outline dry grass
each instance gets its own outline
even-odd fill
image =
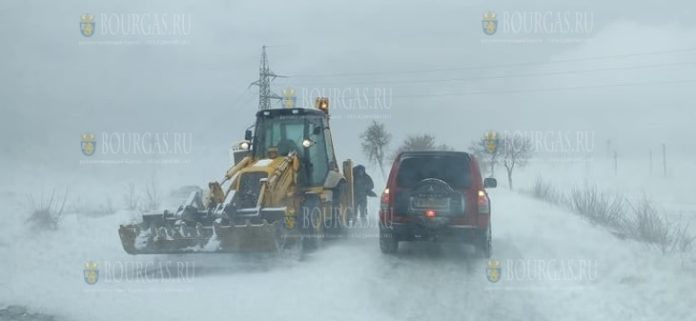
[[[625,235],[625,228],[628,222],[626,216],[625,206],[626,202],[621,196],[610,196],[609,194],[601,192],[594,186],[586,186],[583,188],[572,188],[568,203],[571,210],[587,218],[593,223],[608,227],[621,234]]]
[[[156,177],[152,175],[149,181],[145,186],[145,196],[143,200],[145,204],[142,204],[142,211],[151,211],[159,209],[161,205],[161,198]]]
[[[566,203],[567,201],[566,197],[549,183],[538,177],[529,193],[534,197],[543,200],[556,205],[561,205]]]
[[[65,193],[57,198],[55,190],[51,192],[50,197],[46,198],[42,192],[38,200],[31,195],[28,196],[28,200],[31,212],[29,218],[25,221],[32,229],[39,230],[57,230],[68,198],[68,192],[66,188]]]
[[[137,195],[136,189],[134,183],[129,183],[127,187],[127,189],[123,196],[124,204],[127,210],[132,211],[134,211],[138,209],[140,201],[139,197]]]
[[[696,237],[690,233],[689,224],[682,216],[677,219],[670,219],[656,208],[653,203],[646,198],[634,203],[619,195],[612,195],[598,190],[596,186],[586,186],[572,189],[567,197],[550,184],[539,178],[528,192],[534,197],[556,205],[565,207],[585,218],[592,223],[608,228],[616,236],[635,240],[657,248],[664,252],[687,252],[692,250]]]

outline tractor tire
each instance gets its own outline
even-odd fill
[[[343,214],[351,208],[346,209],[341,206],[341,197],[344,193],[346,186],[346,182],[341,182],[337,187],[333,189],[333,195],[331,207],[331,214],[330,223],[326,230],[327,237],[330,239],[337,239],[346,238],[348,233],[347,222],[347,218]]]
[[[299,260],[301,258],[302,244],[301,232],[296,229],[288,229],[283,219],[281,222],[277,222],[275,240],[277,253],[282,257],[295,259]]]
[[[317,230],[323,223],[321,220],[321,203],[319,197],[311,195],[306,197],[300,209],[300,228],[301,234],[302,250],[306,252],[317,250],[319,247],[321,235]]]

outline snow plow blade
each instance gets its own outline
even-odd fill
[[[278,250],[277,244],[278,244],[276,229],[277,222],[273,223],[269,223],[264,220],[259,224],[233,225],[226,226],[215,224],[214,231],[217,237],[218,247],[218,251],[223,252],[272,252]]]
[[[204,252],[206,246],[211,239],[213,232],[212,227],[200,229],[202,233],[198,235],[191,235],[183,236],[177,231],[164,227],[156,228],[143,228],[143,226],[134,224],[130,225],[121,225],[119,229],[119,234],[124,250],[128,253],[133,255],[138,254],[174,254]]]
[[[124,250],[130,254],[174,254],[197,253],[216,253],[271,252],[279,250],[279,244],[283,244],[285,236],[281,235],[284,230],[277,226],[280,220],[270,223],[257,215],[255,219],[247,219],[243,224],[220,224],[219,220],[205,224],[198,222],[184,222],[180,220],[167,219],[167,211],[163,214],[151,214],[143,216],[143,222],[139,224],[120,225],[119,234]]]

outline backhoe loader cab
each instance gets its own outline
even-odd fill
[[[297,179],[302,187],[323,186],[330,170],[338,171],[328,124],[328,115],[320,110],[312,109],[291,108],[293,109],[280,109],[259,111],[257,115],[256,130],[251,147],[254,159],[271,159],[277,157],[285,157],[294,152],[301,163]]]
[[[344,161],[340,171],[335,157],[329,125],[328,99],[318,99],[317,109],[294,108],[262,110],[257,113],[253,135],[248,129],[244,140],[235,152],[235,164],[226,172],[222,182],[210,182],[208,194],[195,192],[175,211],[143,214],[143,223],[120,226],[119,232],[125,252],[133,254],[183,253],[192,252],[252,252],[285,250],[291,248],[315,248],[323,237],[340,235],[352,215],[353,194],[352,189],[351,160]]]

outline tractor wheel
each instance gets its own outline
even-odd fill
[[[342,196],[345,191],[346,186],[345,182],[341,182],[337,187],[333,189],[333,196],[331,206],[331,214],[330,223],[327,229],[327,236],[331,239],[345,238],[348,232],[347,225],[347,219],[346,215],[350,209],[342,207]]]
[[[298,259],[301,257],[302,247],[302,240],[301,233],[295,229],[288,229],[285,224],[284,220],[277,222],[276,227],[276,250],[281,257],[291,258],[294,259]]]
[[[304,201],[300,209],[300,220],[299,225],[301,233],[302,249],[305,251],[311,251],[315,250],[319,247],[321,235],[319,231],[323,222],[322,223],[321,206],[321,202],[317,196],[307,196]]]

